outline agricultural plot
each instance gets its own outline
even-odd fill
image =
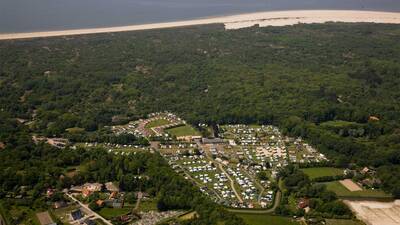
[[[301,169],[304,173],[310,177],[310,179],[311,179],[328,176],[334,176],[343,175],[343,170],[341,169],[330,167],[316,167],[314,168],[309,168]]]
[[[329,182],[325,183],[327,187],[327,189],[336,193],[339,197],[350,198],[391,198],[391,196],[380,190],[364,189],[363,189],[359,191],[351,191],[344,186],[338,181],[332,181],[334,182]]]

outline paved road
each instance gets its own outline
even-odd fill
[[[64,193],[75,202],[76,202],[83,208],[89,212],[97,218],[101,220],[106,224],[109,225],[113,225],[113,224],[95,212],[93,211],[88,207],[82,203],[70,194],[68,193]]]
[[[234,209],[228,208],[227,210],[231,212],[240,213],[258,214],[260,214],[273,213],[278,206],[281,200],[281,191],[277,191],[273,207],[268,209]]]

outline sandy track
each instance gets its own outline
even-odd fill
[[[141,30],[156,29],[179,27],[208,24],[223,23],[226,29],[237,29],[251,26],[258,24],[261,26],[280,26],[291,25],[299,23],[322,23],[331,21],[334,22],[362,22],[385,23],[400,24],[400,13],[387,12],[367,11],[339,10],[298,10],[294,11],[286,11],[264,12],[244,14],[235,15],[201,19],[172,22],[146,24],[140,25],[124,26],[104,28],[77,29],[71,30],[37,32],[23,33],[16,33],[0,34],[0,40],[32,38],[74,35],[117,32]]]

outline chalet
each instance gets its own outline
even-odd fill
[[[104,205],[104,201],[100,199],[95,202],[97,206],[102,207]]]
[[[83,185],[84,189],[86,189],[92,192],[97,192],[102,190],[103,184],[97,183],[86,183]]]
[[[309,200],[305,198],[303,198],[299,200],[297,207],[303,209],[309,206]]]
[[[87,197],[91,195],[93,192],[85,188],[82,190],[82,195],[83,197]]]
[[[379,117],[375,116],[371,116],[373,115],[369,116],[368,120],[371,121],[379,121],[380,120]]]
[[[360,172],[363,174],[367,174],[370,170],[368,167],[364,167]]]
[[[62,208],[67,206],[66,202],[62,201],[58,201],[53,203],[53,208],[56,209]]]

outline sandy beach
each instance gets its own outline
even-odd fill
[[[260,26],[281,26],[292,25],[300,23],[308,23],[343,22],[360,22],[383,23],[400,24],[400,13],[388,12],[366,11],[340,10],[297,10],[295,11],[285,11],[263,12],[243,14],[234,15],[200,19],[173,22],[157,23],[138,25],[125,26],[102,28],[76,29],[72,30],[53,31],[37,32],[0,34],[0,40],[34,38],[60,36],[104,33],[130,31],[179,27],[220,23],[224,24],[226,29],[237,29],[252,26],[256,24]]]

